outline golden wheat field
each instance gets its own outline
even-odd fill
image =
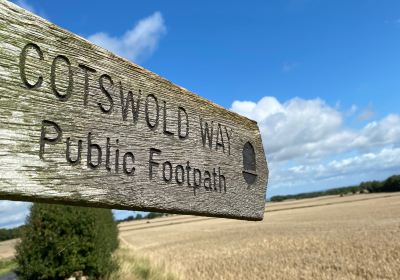
[[[171,216],[149,221],[140,221],[124,223],[119,225],[122,251],[118,252],[123,260],[120,274],[122,278],[130,279],[129,266],[135,256],[143,259],[164,273],[154,274],[153,278],[202,279],[400,279],[400,194],[366,194],[342,197],[322,197],[313,199],[267,204],[264,222],[252,222],[202,217],[184,216]]]
[[[0,261],[4,259],[9,259],[13,258],[15,254],[15,250],[14,248],[16,244],[19,241],[16,239],[12,240],[11,240],[0,242]]]
[[[120,248],[116,253],[121,269],[110,278],[123,280],[144,279],[304,279],[400,279],[400,194],[365,194],[341,197],[335,196],[267,204],[264,222],[252,222],[212,218],[177,215],[151,220],[144,220],[119,224],[120,236]],[[17,241],[0,242],[0,259],[9,258],[14,254],[13,247]]]

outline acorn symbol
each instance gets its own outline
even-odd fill
[[[256,164],[255,151],[251,143],[249,142],[248,142],[244,144],[243,151],[243,173],[242,171],[245,180],[248,185],[250,185],[254,184],[257,178],[256,168]]]

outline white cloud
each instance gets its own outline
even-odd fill
[[[362,154],[357,156],[347,158],[339,160],[333,160],[327,165],[327,169],[336,173],[345,174],[345,173],[358,172],[361,168],[365,172],[372,172],[378,169],[388,169],[395,168],[400,166],[400,148],[384,148],[379,151],[375,153],[371,152]]]
[[[268,197],[278,194],[282,192],[297,193],[328,188],[346,186],[357,184],[363,181],[382,179],[394,174],[398,174],[400,166],[400,148],[384,148],[375,152],[371,152],[353,156],[346,157],[338,160],[332,160],[326,163],[322,160],[288,167],[281,163],[270,162],[270,179]]]
[[[235,101],[232,105],[232,110],[244,115],[258,122],[264,139],[265,148],[270,159],[278,161],[292,159],[298,157],[313,157],[318,156],[326,150],[325,146],[332,146],[348,137],[349,132],[343,131],[337,133],[341,128],[343,121],[341,114],[336,110],[328,106],[321,99],[309,100],[304,100],[299,98],[295,98],[287,102],[282,104],[275,97],[264,97],[257,103],[250,104],[247,101],[243,107],[241,101]]]
[[[373,109],[371,103],[367,108],[360,113],[357,118],[360,121],[365,121],[369,120],[373,118],[375,114],[375,111]]]
[[[24,224],[26,217],[28,214],[31,203],[22,202],[8,201],[0,201],[0,228],[6,228],[18,226]]]
[[[280,176],[275,179],[275,182],[281,184],[288,180],[296,181],[300,180],[304,180],[304,178],[312,178],[315,180],[323,180],[335,178],[342,176],[351,175],[354,173],[361,174],[368,174],[372,172],[379,172],[391,170],[394,172],[400,167],[400,148],[384,148],[374,152],[366,153],[351,157],[346,157],[339,160],[332,160],[327,163],[321,163],[319,162],[315,164],[301,165],[292,166],[285,171],[279,173],[279,170],[276,170]]]
[[[245,101],[234,101],[230,109],[257,121],[260,128],[270,169],[270,186],[277,187],[301,186],[312,183],[316,184],[339,178],[348,178],[354,175],[377,173],[390,170],[395,174],[400,168],[400,116],[396,114],[390,114],[379,120],[375,120],[368,123],[363,127],[357,129],[346,126],[346,118],[356,111],[357,107],[353,105],[347,112],[341,112],[338,107],[331,107],[320,99],[307,100],[299,98],[294,98],[281,104],[275,97],[265,97],[257,102]]]
[[[321,99],[305,100],[298,97],[281,104],[275,97],[264,97],[258,103],[247,101],[234,101],[230,109],[257,121],[260,127],[267,153],[270,159],[276,161],[292,160],[297,158],[310,159],[333,154],[347,152],[356,149],[363,150],[381,146],[400,143],[400,115],[391,114],[380,120],[371,122],[359,130],[347,128],[344,123],[346,114],[341,112],[337,109],[329,106]]]
[[[120,37],[115,37],[103,32],[95,33],[87,38],[94,43],[103,47],[115,53],[132,61],[138,62],[140,60],[145,58],[153,53],[157,46],[162,36],[166,33],[166,29],[162,15],[160,12],[155,12],[154,14],[139,21],[135,26]]]

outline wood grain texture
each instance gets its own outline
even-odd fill
[[[259,130],[256,122],[229,111],[198,96],[137,65],[133,64],[6,1],[0,0],[0,199],[36,201],[126,209],[158,211],[257,220],[263,219],[268,170]]]

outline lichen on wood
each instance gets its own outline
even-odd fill
[[[259,129],[255,122],[223,108],[137,65],[127,61],[98,46],[6,1],[0,1],[0,198],[128,209],[158,211],[257,220],[263,217],[268,170]]]

